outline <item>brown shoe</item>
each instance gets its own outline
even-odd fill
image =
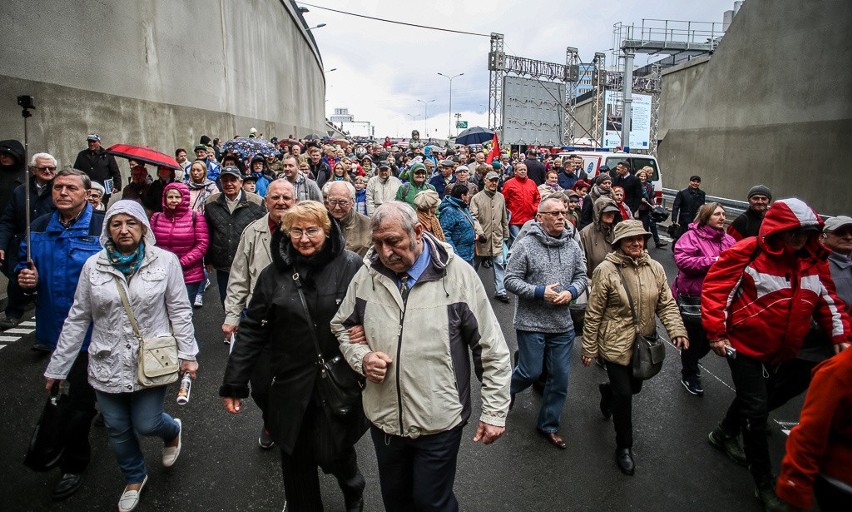
[[[560,449],[566,449],[567,445],[561,436],[556,432],[546,432],[538,430],[539,434],[543,437],[549,442],[556,447]]]

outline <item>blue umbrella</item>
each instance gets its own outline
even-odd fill
[[[238,137],[223,143],[223,151],[234,151],[240,154],[241,158],[249,158],[259,154],[265,157],[274,155],[278,150],[276,146],[267,140],[258,138],[252,138]]]
[[[493,131],[486,128],[475,126],[462,131],[455,139],[455,143],[463,145],[482,144],[492,140],[494,133]]]

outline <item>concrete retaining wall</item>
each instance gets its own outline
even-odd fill
[[[6,20],[0,38],[0,139],[23,139],[23,123],[14,96],[21,94],[34,95],[37,109],[30,121],[30,151],[50,151],[64,164],[72,164],[77,152],[85,148],[85,134],[99,132],[105,146],[118,142],[145,144],[170,154],[176,147],[191,148],[203,133],[226,140],[237,134],[246,135],[252,125],[267,136],[303,135],[324,130],[325,81],[321,59],[288,0],[203,1],[129,0],[58,2],[54,0],[6,0],[0,4],[0,18]],[[126,163],[120,161],[123,172],[127,172]]]

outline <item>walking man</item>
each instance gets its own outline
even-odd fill
[[[17,267],[19,284],[24,292],[37,292],[35,350],[50,353],[55,347],[64,322],[71,308],[82,268],[88,258],[101,250],[100,240],[105,213],[94,210],[86,199],[92,181],[82,170],[64,169],[56,174],[51,186],[52,198],[57,210],[32,221],[30,247],[32,266],[26,260],[26,241],[21,246]],[[61,500],[75,493],[82,484],[83,474],[90,460],[89,430],[95,413],[95,392],[88,382],[88,348],[91,334],[87,333],[80,352],[65,381],[69,385],[70,409],[64,437],[65,448],[59,463],[61,476],[52,493],[54,499]]]
[[[120,171],[113,155],[107,153],[105,149],[101,147],[101,139],[98,133],[93,133],[87,136],[87,148],[79,152],[74,163],[74,168],[82,171],[89,176],[90,180],[97,182],[105,187],[105,193],[102,199],[103,205],[108,206],[111,195],[118,192],[122,182]],[[107,187],[108,181],[111,181],[111,187]]]
[[[701,181],[700,176],[695,175],[690,177],[690,182],[688,187],[678,192],[674,200],[672,208],[672,220],[675,231],[671,233],[674,242],[686,231],[689,224],[693,222],[698,210],[705,202],[705,192],[700,189]],[[673,242],[672,251],[677,244]]]
[[[758,235],[762,223],[768,209],[772,197],[771,190],[764,185],[756,185],[749,190],[747,197],[749,205],[748,209],[736,218],[727,228],[727,233],[733,237],[737,242],[745,238]]]
[[[558,433],[560,415],[567,395],[571,352],[575,334],[568,304],[585,289],[587,282],[586,270],[582,250],[566,228],[567,209],[563,201],[552,197],[542,201],[538,208],[537,223],[530,223],[528,233],[514,245],[506,272],[505,283],[507,289],[518,296],[513,322],[517,333],[519,355],[517,364],[512,373],[511,386],[512,402],[516,395],[537,381],[545,364],[548,373],[536,427],[540,435],[557,448],[566,449],[566,443]]]
[[[509,351],[482,285],[473,268],[455,255],[448,246],[423,231],[411,206],[395,200],[379,207],[371,220],[373,248],[367,257],[371,263],[361,268],[350,284],[346,296],[331,324],[348,364],[368,379],[363,394],[364,413],[372,423],[371,432],[376,452],[383,500],[387,512],[432,511],[454,512],[460,508],[453,491],[457,457],[464,426],[471,418],[470,386],[471,360],[482,385],[482,411],[473,441],[490,444],[502,436],[509,404],[508,384],[510,376]],[[358,343],[357,326],[367,333],[365,343]]]
[[[470,211],[472,215],[478,222],[486,239],[482,242],[477,241],[475,248],[476,254],[474,266],[477,271],[486,259],[491,262],[494,274],[495,299],[507,304],[509,301],[504,284],[505,266],[503,251],[503,245],[509,239],[508,221],[504,196],[497,191],[500,176],[497,172],[491,171],[486,174],[483,183],[483,190],[474,195],[470,202]]]

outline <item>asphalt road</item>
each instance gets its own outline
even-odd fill
[[[703,359],[705,396],[701,399],[688,394],[679,382],[680,365],[677,350],[669,344],[665,368],[633,399],[636,476],[622,476],[613,460],[615,441],[611,421],[604,421],[599,413],[597,384],[606,380],[605,372],[595,366],[582,368],[577,341],[572,359],[570,384],[560,431],[568,443],[567,451],[555,449],[534,432],[540,397],[531,390],[518,395],[504,437],[490,447],[472,443],[473,427],[467,426],[459,457],[455,490],[463,511],[760,511],[747,470],[732,463],[707,443],[707,434],[715,427],[734,395],[729,372],[724,360],[711,354]],[[185,430],[182,457],[170,471],[160,467],[161,442],[147,438],[142,441],[150,477],[137,511],[281,511],[285,501],[278,452],[261,450],[257,444],[260,422],[258,409],[249,404],[239,417],[226,413],[217,394],[228,352],[219,330],[223,314],[214,286],[208,289],[204,308],[196,310],[196,333],[201,347],[199,379],[194,384],[190,403],[182,407],[175,404],[176,386],[168,392],[166,410],[183,420]],[[91,428],[92,458],[82,489],[63,502],[51,502],[50,493],[58,478],[58,470],[40,475],[21,465],[26,446],[45,399],[41,374],[48,360],[31,351],[32,333],[24,332],[0,336],[0,455],[0,511],[114,511],[124,484],[102,426]],[[367,479],[365,511],[382,511],[376,463],[369,435],[357,444],[361,468]],[[769,442],[775,468],[780,464],[786,438],[778,422],[796,421],[802,402],[802,396],[771,415]],[[512,351],[517,346],[512,321],[513,306],[491,301]],[[332,476],[321,476],[326,510],[343,510],[343,498]],[[663,263],[671,280],[675,272],[670,249],[651,249],[652,256]],[[489,270],[481,269],[487,290],[493,291]],[[474,418],[479,414],[476,392]]]

